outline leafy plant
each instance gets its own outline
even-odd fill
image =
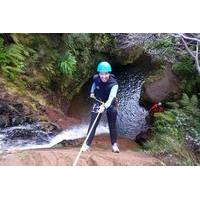
[[[66,47],[72,54],[76,56],[78,55],[80,51],[84,51],[85,49],[89,48],[91,40],[90,35],[91,34],[85,33],[76,33],[72,34],[69,34],[64,38]]]
[[[185,56],[181,58],[181,60],[173,64],[172,69],[175,73],[183,77],[190,78],[192,77],[190,76],[194,76],[195,72],[196,74],[195,69],[193,64],[193,60],[190,57],[186,56]]]
[[[183,92],[189,94],[187,95],[192,95],[194,92],[197,93],[199,89],[198,90],[200,83],[200,77],[196,72],[193,61],[190,57],[186,56],[183,56],[179,61],[173,64],[172,69],[175,73],[176,74],[180,77],[181,81],[181,87]]]
[[[176,42],[174,38],[168,34],[157,34],[157,36],[155,40],[152,40],[152,41],[145,44],[144,45],[144,49],[159,60],[164,63],[166,61],[170,62],[174,62],[176,59],[176,50],[175,46]]]
[[[156,49],[167,48],[174,46],[173,45],[172,37],[166,36],[164,37],[159,39],[151,45],[151,47]]]
[[[159,113],[155,115],[155,121],[153,125],[154,134],[154,138],[146,144],[146,148],[152,152],[157,154],[162,153],[167,154],[171,154],[179,157],[182,164],[192,161],[193,164],[197,164],[200,160],[198,156],[200,151],[200,112],[198,96],[194,95],[190,97],[184,93],[182,98],[178,104],[174,102],[167,105],[172,107],[163,113]],[[196,158],[192,155],[195,154]]]
[[[66,52],[63,57],[61,61],[58,66],[59,66],[59,68],[62,74],[65,75],[71,75],[75,72],[76,68],[76,61],[75,57],[71,54],[72,53]]]
[[[31,51],[29,48],[25,48],[23,45],[19,44],[10,44],[10,45],[5,47],[3,44],[3,40],[4,39],[0,38],[0,64],[2,73],[6,75],[9,78],[13,80],[16,78],[17,74],[21,73],[25,67],[25,64],[26,58],[30,56]]]
[[[7,62],[6,53],[5,48],[3,44],[4,41],[3,38],[0,37],[0,66],[1,66]]]
[[[17,45],[12,44],[6,51],[6,63],[2,66],[2,70],[5,75],[12,79],[15,79],[17,74],[23,72],[25,57],[22,52],[22,47]]]

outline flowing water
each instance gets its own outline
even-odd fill
[[[92,100],[88,98],[90,89],[92,83],[90,81],[84,85],[79,94],[74,97],[71,103],[69,110],[69,116],[76,117],[82,120],[82,123],[77,127],[71,127],[70,129],[63,131],[58,135],[53,132],[46,132],[40,128],[40,127],[37,123],[33,124],[27,124],[8,128],[0,129],[0,151],[3,151],[13,149],[25,149],[48,148],[52,147],[56,144],[64,140],[72,140],[84,137],[86,136],[88,126],[90,118],[90,111],[93,104]],[[127,138],[134,139],[136,135],[140,133],[141,131],[145,131],[148,127],[145,119],[147,112],[144,108],[139,105],[139,100],[141,91],[141,87],[145,77],[146,72],[143,66],[139,67],[127,67],[126,70],[117,71],[113,74],[115,74],[119,84],[118,99],[119,104],[118,111],[117,126],[117,130],[119,135]],[[106,116],[104,114],[100,123],[97,129],[96,134],[109,133]]]
[[[50,148],[63,141],[73,140],[85,137],[87,132],[88,125],[86,124],[80,124],[78,127],[76,126],[70,128],[61,132],[61,133],[57,134],[53,132],[46,132],[42,130],[41,129],[37,123],[33,124],[30,124],[22,125],[14,127],[2,129],[0,129],[0,152],[17,149],[23,150],[28,149],[49,148]],[[97,130],[97,135],[103,133],[108,133],[108,129],[107,128],[103,126],[99,126]]]

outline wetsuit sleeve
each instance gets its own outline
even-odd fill
[[[110,106],[114,98],[116,97],[118,89],[118,85],[114,85],[111,89],[108,100],[106,101],[104,105],[106,109]]]
[[[95,82],[93,82],[90,92],[90,93],[94,93],[94,89],[95,91],[96,86]]]

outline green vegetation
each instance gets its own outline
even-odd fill
[[[145,143],[145,150],[149,151],[161,157],[170,158],[175,163],[179,165],[200,165],[200,107],[199,103],[200,97],[199,98],[200,86],[200,77],[196,71],[193,60],[184,49],[180,48],[180,43],[177,39],[167,34],[160,34],[156,41],[145,45],[146,50],[150,52],[163,64],[166,62],[171,63],[173,72],[177,75],[180,81],[180,87],[182,95],[182,99],[175,102],[170,102],[174,100],[165,100],[166,108],[166,112],[155,114],[155,119],[152,125],[153,134],[153,138]],[[162,72],[163,68],[161,67],[150,72],[149,77],[144,81],[148,84],[153,82],[159,79],[159,77],[163,77]]]
[[[200,163],[200,108],[198,103],[198,99],[196,95],[193,95],[189,98],[187,94],[183,94],[183,96],[179,103],[173,102],[169,102],[168,105],[169,109],[163,113],[155,114],[155,121],[153,125],[154,132],[154,136],[152,140],[146,143],[145,148],[151,152],[157,154],[172,155],[178,159],[181,165],[196,165]]]
[[[97,63],[105,57],[104,53],[101,53],[97,47],[101,46],[101,51],[110,42],[109,38],[109,34],[31,34],[16,34],[14,33],[10,34],[6,34],[6,38],[2,33],[0,37],[0,63],[1,77],[13,82],[20,91],[28,90],[34,97],[47,92],[50,95],[60,97],[58,102],[71,100],[74,94],[78,92],[82,86],[95,71]],[[8,41],[5,39],[9,37]],[[58,105],[57,101],[55,105]]]
[[[117,53],[113,51],[113,40],[110,34],[36,34],[7,34],[10,38],[7,42],[1,33],[0,38],[0,78],[5,81],[10,90],[17,91],[19,95],[28,95],[33,99],[32,108],[37,111],[36,102],[44,102],[42,105],[46,103],[44,96],[48,96],[46,100],[59,107],[63,102],[70,101],[74,95],[91,76],[96,70],[96,64],[100,61],[115,55],[118,60],[122,63],[131,63],[143,53],[143,48],[134,49],[130,49],[126,52],[124,51]],[[166,61],[173,63],[172,68],[173,72],[180,78],[183,97],[179,102],[166,102],[167,108],[165,112],[156,114],[153,126],[154,135],[153,139],[145,144],[146,150],[156,154],[172,155],[179,160],[179,164],[188,165],[196,165],[200,163],[200,116],[199,99],[198,94],[200,90],[200,76],[196,73],[192,59],[184,53],[177,52],[174,47],[177,40],[166,34],[162,34],[157,41],[146,45],[145,48],[156,52],[159,59],[159,66],[150,72],[149,77],[145,82],[149,84],[163,77]],[[56,101],[52,100],[54,96]]]
[[[144,47],[148,53],[149,50],[160,62],[164,63],[165,61],[174,62],[176,60],[175,55],[176,55],[176,51],[174,47],[175,47],[176,39],[168,34],[159,34],[158,38],[154,41],[150,43],[146,43]]]
[[[192,58],[188,56],[181,56],[180,60],[173,64],[172,69],[174,72],[174,73],[178,75],[182,81],[181,87],[183,92],[189,94],[187,95],[191,95],[198,92],[198,88],[200,85],[200,77],[196,72]]]
[[[174,40],[171,36],[165,35],[161,37],[153,43],[147,44],[147,48],[148,47],[152,49],[160,49],[165,48],[167,52],[168,48],[172,48],[174,44]]]
[[[15,80],[19,74],[24,72],[26,58],[27,58],[34,52],[32,49],[24,47],[23,45],[19,44],[12,44],[8,46],[4,46],[3,43],[4,42],[2,38],[0,36],[0,69],[3,74],[7,77],[12,80]]]
[[[164,73],[164,69],[165,69],[164,65],[161,65],[160,68],[152,70],[153,71],[149,72],[149,74],[145,81],[146,84],[150,84],[161,79],[163,77]]]
[[[75,69],[76,63],[75,57],[72,54],[67,52],[68,53],[65,53],[61,61],[58,66],[59,66],[61,73],[65,75],[71,75],[75,72],[76,68]]]

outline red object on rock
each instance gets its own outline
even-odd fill
[[[154,103],[150,109],[149,112],[157,113],[158,112],[163,112],[164,110],[163,106],[161,105],[163,104],[159,105],[159,103]]]

